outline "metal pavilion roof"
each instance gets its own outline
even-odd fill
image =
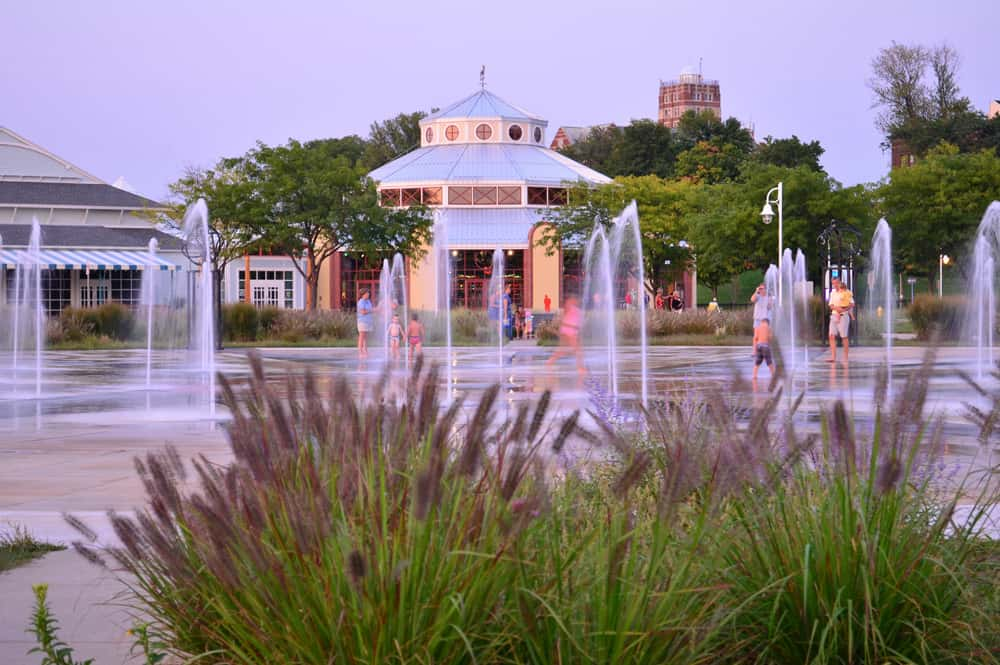
[[[435,221],[443,223],[447,226],[447,245],[474,249],[515,248],[527,248],[531,229],[542,220],[541,210],[526,208],[440,208],[435,213]]]
[[[425,118],[421,124],[427,122],[445,118],[488,118],[521,119],[531,120],[537,122],[546,122],[542,117],[509,103],[489,91],[482,89],[455,103]]]
[[[417,149],[372,171],[369,175],[383,186],[425,183],[458,182],[512,182],[545,185],[556,185],[567,182],[583,182],[593,184],[610,183],[611,179],[596,171],[543,146],[502,143],[484,143],[480,144],[458,144],[429,146]]]

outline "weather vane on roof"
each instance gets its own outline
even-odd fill
[[[485,64],[481,66],[480,76],[480,80],[481,88],[485,90],[485,75],[486,69]]]

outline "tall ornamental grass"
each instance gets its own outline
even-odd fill
[[[803,434],[799,405],[776,388],[749,408],[739,385],[721,387],[717,394],[692,395],[646,414],[641,430],[623,432],[599,421],[584,430],[579,415],[554,416],[549,393],[501,410],[498,386],[487,390],[477,404],[441,403],[437,371],[419,363],[401,388],[384,379],[366,395],[356,395],[345,377],[322,386],[310,375],[267,382],[260,360],[252,355],[253,377],[243,392],[221,381],[233,420],[228,432],[235,462],[222,468],[195,459],[193,477],[173,450],[136,462],[149,499],[137,518],[111,515],[122,546],[103,552],[81,543],[77,548],[96,560],[112,556],[127,572],[139,606],[173,652],[207,663],[480,663],[499,664],[898,663],[997,662],[996,544],[980,533],[985,512],[998,506],[995,488],[985,477],[948,493],[935,482],[944,430],[923,416],[929,368],[915,374],[891,403],[884,382],[876,388],[873,420],[853,423],[839,401],[822,411],[821,430]],[[996,438],[1000,398],[990,408],[971,411],[985,442]],[[584,445],[598,448],[598,461],[562,469],[553,460]],[[973,503],[971,519],[952,520],[958,496]]]

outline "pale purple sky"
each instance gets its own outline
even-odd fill
[[[984,0],[864,0],[596,2],[555,0],[484,2],[319,2],[74,0],[6,2],[0,64],[4,89],[0,123],[110,182],[122,174],[140,193],[161,198],[186,165],[209,166],[220,157],[242,154],[258,140],[270,143],[366,133],[370,122],[404,112],[446,105],[476,90],[480,65],[486,64],[489,90],[549,120],[549,140],[560,125],[585,125],[656,116],[658,80],[674,78],[684,66],[703,60],[704,76],[722,81],[723,114],[756,125],[756,134],[819,139],[827,150],[822,161],[831,175],[847,184],[877,180],[886,174],[889,157],[880,150],[867,86],[871,57],[892,41],[931,44],[947,41],[962,54],[961,89],[983,111],[1000,93],[1000,2]]]

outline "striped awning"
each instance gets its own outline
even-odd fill
[[[13,268],[19,265],[39,265],[44,269],[54,270],[61,269],[96,270],[143,270],[148,269],[170,271],[179,270],[183,267],[164,258],[144,252],[111,250],[69,250],[43,249],[37,254],[24,250],[0,249],[0,267]]]

